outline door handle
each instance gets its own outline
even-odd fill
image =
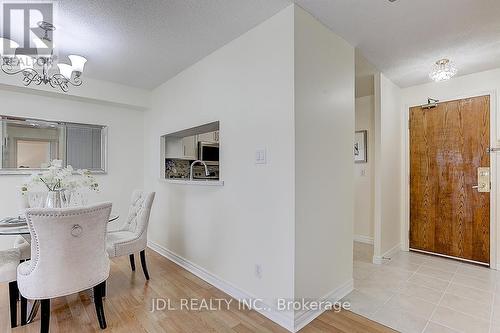
[[[480,192],[490,192],[490,186],[491,188],[490,179],[490,168],[488,167],[479,167],[477,170],[477,178],[478,184],[472,186],[473,189],[477,189],[479,193]]]

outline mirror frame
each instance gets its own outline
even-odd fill
[[[65,127],[67,125],[75,125],[101,128],[101,168],[97,169],[88,169],[93,174],[107,174],[108,170],[108,126],[102,125],[79,123],[59,121],[54,121],[42,119],[20,117],[16,116],[0,115],[0,124],[4,121],[6,121],[20,124],[32,122],[43,123],[50,125],[56,125]],[[44,168],[35,168],[27,169],[15,168],[17,169],[9,168],[0,168],[0,175],[30,175],[37,172],[42,172],[48,170]],[[66,155],[63,161],[63,166],[66,167]],[[0,141],[0,146],[3,147],[4,143]],[[3,140],[3,136],[0,140]],[[3,158],[1,155],[0,159]]]

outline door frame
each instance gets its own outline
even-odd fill
[[[404,200],[402,238],[402,250],[409,251],[410,204],[410,142],[409,113],[410,109],[413,105],[405,104],[403,111],[403,127],[404,139],[403,147],[404,151],[403,186]],[[500,262],[497,262],[497,242],[500,238],[499,231],[497,227],[497,213],[500,209],[500,205],[497,201],[498,186],[500,185],[497,180],[497,158],[500,158],[500,152],[490,154],[491,181],[490,204],[490,269],[500,269]],[[500,147],[500,140],[497,140],[497,133],[500,133],[498,129],[499,125],[497,122],[497,90],[491,90],[489,91],[482,91],[465,95],[439,95],[434,97],[440,99],[440,103],[482,96],[490,96],[490,147]]]

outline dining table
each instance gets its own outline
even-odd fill
[[[20,216],[16,217],[7,217],[0,219],[0,236],[22,236],[27,242],[31,244],[31,237],[30,233],[29,228],[26,221],[23,217]],[[36,316],[40,305],[40,300],[33,300],[27,319],[28,324],[32,322]],[[112,222],[118,220],[120,216],[112,213],[109,218],[108,222]],[[92,292],[92,289],[89,290]]]

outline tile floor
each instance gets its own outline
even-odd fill
[[[455,332],[478,333],[486,332],[500,333],[500,272],[444,258],[410,252],[400,252],[393,259],[382,265],[372,265],[373,246],[354,242],[354,291],[343,299],[351,302],[352,311],[404,333],[409,332],[442,333]]]

